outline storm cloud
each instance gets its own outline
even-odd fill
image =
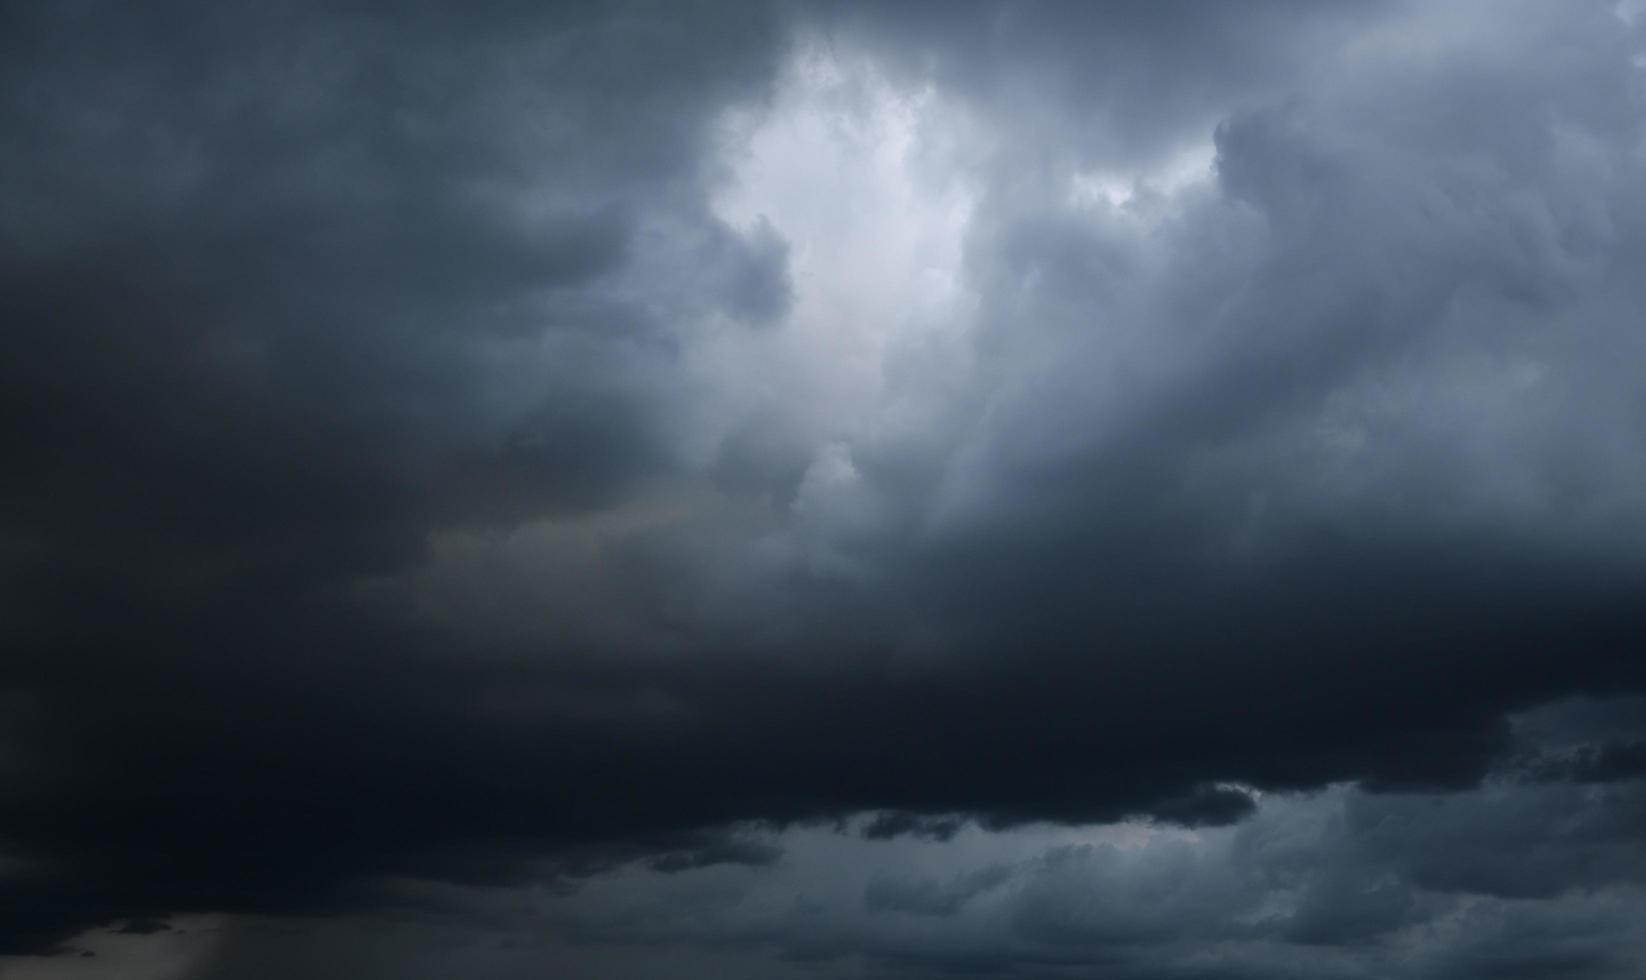
[[[0,15],[0,450],[0,971],[24,977],[571,975],[1297,977],[1625,976],[1641,955],[1646,855],[1646,333],[1646,12],[1631,3],[654,3],[17,5]]]

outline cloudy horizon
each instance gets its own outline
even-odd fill
[[[19,980],[475,977],[931,978],[1635,978],[1646,959],[1646,65],[1646,6],[1634,1],[686,2],[119,4],[90,1],[0,11],[0,339],[0,500],[0,976]]]

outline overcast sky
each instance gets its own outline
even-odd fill
[[[110,2],[0,5],[0,975],[17,980],[321,980],[1114,978],[1118,980],[1634,980],[1646,959],[1646,4],[1555,0],[1152,2]]]

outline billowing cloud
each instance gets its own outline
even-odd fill
[[[0,954],[101,950],[100,956],[17,960],[23,970],[112,969],[149,950],[164,969],[250,977],[251,962],[333,962],[413,976],[419,941],[358,939],[370,923],[408,916],[441,944],[503,927],[544,937],[461,969],[646,974],[658,949],[692,950],[704,974],[1112,971],[1114,976],[1617,976],[1639,945],[1642,744],[1632,697],[1646,681],[1646,453],[1639,379],[1646,242],[1646,20],[1629,4],[1511,4],[796,4],[302,5],[278,16],[243,5],[73,5],[7,13],[0,124],[15,150],[0,179],[0,438],[7,460],[0,525],[0,898]],[[191,948],[166,922],[219,927],[210,955]]]

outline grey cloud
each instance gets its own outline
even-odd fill
[[[1235,823],[1249,815],[1255,807],[1251,797],[1237,788],[1202,786],[1180,797],[1160,801],[1151,808],[1151,815],[1160,820],[1185,826],[1213,826]]]
[[[948,840],[962,827],[962,821],[954,817],[924,817],[906,812],[890,812],[876,815],[862,827],[861,834],[868,839],[889,839],[904,835],[913,835],[939,841]]]
[[[798,865],[767,894],[752,880],[739,904],[770,914],[723,934],[712,920],[672,937],[672,942],[795,946],[837,961],[861,956],[887,975],[912,977],[970,971],[985,976],[1057,976],[1096,969],[1127,977],[1240,976],[1625,976],[1631,951],[1646,938],[1624,918],[1642,902],[1642,870],[1635,861],[1646,824],[1598,835],[1578,825],[1551,832],[1551,810],[1573,813],[1586,809],[1569,792],[1508,781],[1457,794],[1382,795],[1341,788],[1308,797],[1269,798],[1241,826],[1187,835],[1177,831],[1142,843],[1059,843],[1025,859],[996,864],[1020,830],[969,841],[964,858],[941,878],[916,872],[931,845],[854,844],[875,849],[856,862],[867,868],[860,913],[797,843]],[[1517,865],[1518,882],[1456,874],[1456,868],[1506,852],[1525,856]],[[1639,782],[1605,801],[1592,801],[1590,817],[1626,821],[1638,805]],[[797,889],[816,905],[806,917],[784,917],[780,897]],[[1550,852],[1576,847],[1611,857],[1608,875],[1594,878],[1596,865],[1570,851],[1556,859]]]
[[[1147,6],[1102,2],[1073,6],[1046,4],[917,2],[891,6],[858,3],[820,4],[822,26],[838,36],[863,39],[896,66],[922,80],[930,78],[983,104],[1030,153],[1051,145],[1061,154],[1133,163],[1171,152],[1187,132],[1209,126],[1231,108],[1283,94],[1302,70],[1387,7],[1374,5],[1292,3],[1282,0],[1208,9],[1193,3],[1166,2]],[[1007,158],[1022,163],[1008,147]]]
[[[300,5],[289,13],[167,3],[8,10],[0,117],[15,164],[0,173],[0,896],[26,912],[0,924],[0,951],[43,953],[87,928],[183,914],[291,915],[318,919],[317,956],[350,962],[341,924],[404,909],[385,880],[515,892],[536,882],[565,886],[576,911],[556,924],[596,945],[733,947],[747,971],[1110,971],[1117,977],[1617,974],[1638,945],[1645,473],[1641,426],[1642,32],[1604,4]],[[791,897],[777,914],[744,900],[798,859],[727,827],[859,823],[854,848],[955,848],[977,833],[1141,820],[1141,851],[1088,842],[853,881],[813,904]],[[740,178],[728,144],[788,110],[783,87],[849,79],[809,117],[891,191],[772,203],[772,218],[732,221],[717,202]],[[836,231],[954,171],[940,204],[961,240],[871,223],[889,242],[808,241],[775,205]],[[214,968],[230,976],[267,937],[228,949]]]
[[[622,965],[623,950],[660,944],[677,952],[715,951],[731,969],[755,955],[847,976],[1061,976],[1097,971],[1124,977],[1626,976],[1631,957],[1645,939],[1635,921],[1646,895],[1639,854],[1638,780],[1584,807],[1579,789],[1503,779],[1480,789],[1448,794],[1373,794],[1342,786],[1317,794],[1265,797],[1251,817],[1236,826],[1189,832],[1135,824],[1119,828],[1024,828],[1000,833],[971,829],[945,841],[863,839],[840,828],[794,829],[777,836],[788,857],[776,868],[661,869],[649,877],[595,875],[543,912],[493,926],[502,932],[563,931],[620,977],[645,973]],[[1454,870],[1506,851],[1526,858],[1515,863],[1518,883]],[[1549,817],[1584,812],[1588,826]],[[1597,817],[1616,828],[1595,834]]]
[[[18,160],[5,179],[6,456],[7,589],[12,595],[5,684],[25,706],[24,768],[6,779],[41,806],[73,784],[98,795],[118,830],[93,837],[150,841],[159,852],[268,805],[267,790],[228,790],[197,812],[179,779],[242,731],[265,746],[227,769],[329,778],[340,731],[304,708],[273,706],[295,674],[216,686],[275,649],[343,650],[354,642],[323,626],[305,642],[302,607],[352,576],[386,574],[416,563],[436,528],[497,525],[599,507],[674,465],[659,429],[670,412],[670,345],[655,310],[716,303],[714,282],[654,295],[631,272],[672,235],[725,235],[703,212],[705,127],[730,102],[758,99],[778,49],[770,18],[740,14],[707,32],[706,7],[502,6],[470,17],[432,6],[394,16],[373,7],[300,6],[277,18],[247,7],[174,4],[143,11],[93,7],[11,12],[4,123]],[[123,912],[165,912],[171,900],[131,894],[154,874],[136,853],[96,858],[44,842],[19,803],[5,833],[85,885],[52,900],[17,882],[43,923],[8,926],[7,948],[41,949],[53,935]],[[311,886],[328,891],[305,871],[210,871],[205,856],[159,890],[194,894],[187,907],[219,904],[217,875],[233,875],[274,908]],[[196,758],[127,790],[170,799],[166,815],[118,817],[107,736],[154,762],[173,751]],[[48,708],[87,677],[129,673],[154,702],[113,705],[75,735]],[[167,731],[169,691],[183,691],[196,721]],[[309,720],[277,735],[288,709]],[[87,765],[28,785],[37,771]]]
[[[787,264],[789,246],[768,220],[762,219],[744,236],[736,238],[731,246],[725,305],[732,314],[757,324],[768,324],[786,313],[792,301],[792,291]]]
[[[1012,877],[1012,869],[1005,866],[991,866],[963,874],[947,881],[910,877],[876,877],[864,889],[864,905],[870,912],[898,912],[922,916],[952,916],[977,896],[1002,885]]]
[[[666,853],[652,859],[649,866],[654,870],[669,874],[722,864],[732,864],[758,867],[770,865],[779,860],[782,853],[780,848],[760,842],[728,840],[690,851]]]

